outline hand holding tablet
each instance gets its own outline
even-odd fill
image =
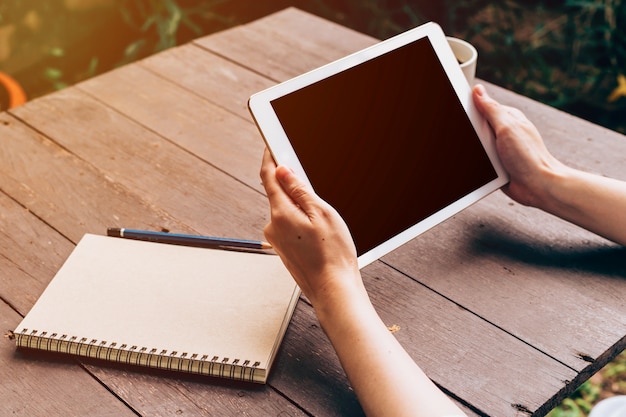
[[[256,94],[249,99],[249,108],[261,133],[276,162],[290,167],[302,178],[309,182],[318,195],[335,208],[346,222],[355,242],[360,268],[368,264],[470,205],[506,183],[506,175],[497,158],[492,134],[487,124],[474,107],[469,86],[440,27],[433,23],[428,23]]]

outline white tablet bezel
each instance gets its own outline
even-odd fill
[[[497,156],[493,134],[488,124],[475,107],[471,95],[471,88],[463,74],[440,26],[432,21],[306,73],[252,95],[248,102],[249,109],[255,122],[276,162],[290,167],[302,178],[311,184],[271,104],[273,100],[295,91],[398,48],[423,38],[428,38],[446,74],[482,144],[497,174],[496,178],[484,185],[372,249],[358,256],[359,268],[363,267],[474,203],[508,182],[508,177]]]

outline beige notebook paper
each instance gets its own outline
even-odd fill
[[[277,255],[179,246],[86,234],[82,239],[31,310],[15,331],[17,346],[90,357],[130,364],[264,383],[286,330],[299,296],[299,289]]]

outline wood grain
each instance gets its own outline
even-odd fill
[[[247,105],[247,98],[254,93],[269,87],[276,83],[260,75],[253,70],[245,68],[214,53],[209,53],[197,44],[191,43],[174,48],[147,58],[139,63],[145,68],[216,104],[247,120],[251,120]]]
[[[289,9],[169,50],[0,114],[0,320],[7,331],[17,326],[84,232],[101,233],[109,226],[145,228],[260,239],[269,211],[258,176],[263,143],[245,106],[249,95],[374,43],[374,39],[295,9]],[[364,269],[366,286],[385,323],[401,327],[396,336],[432,379],[472,416],[541,416],[626,345],[626,306],[620,296],[626,292],[626,250],[547,214],[516,204],[500,193],[495,193]],[[47,407],[69,415],[362,415],[362,411],[337,358],[309,303],[300,301],[267,385],[260,387],[101,363],[15,353],[14,343],[5,339],[1,347],[0,412],[40,416]],[[487,83],[488,90],[501,102],[520,107],[539,128],[551,150],[567,164],[626,180],[626,137],[617,134]]]
[[[242,123],[241,117],[232,113],[225,109],[174,84],[176,80],[169,82],[138,65],[123,67],[99,77],[80,84],[79,88],[95,98],[200,158],[226,174],[237,173],[237,179],[260,192],[264,192],[259,177],[259,167],[264,147],[257,130],[251,123]],[[186,61],[181,61],[178,68],[187,68]],[[220,97],[219,93],[214,96]]]
[[[88,163],[34,130],[6,114],[0,114],[0,131],[2,143],[0,150],[0,172],[3,178],[2,189],[30,211],[61,232],[75,243],[86,233],[105,234],[107,227],[113,226],[158,229],[176,229],[184,227],[164,211],[142,199],[142,196],[115,182]],[[28,112],[32,103],[21,108],[21,112]]]
[[[624,294],[624,250],[591,234],[545,214],[515,204],[498,193],[385,257],[385,262],[437,291],[486,320],[502,328],[524,342],[582,373],[573,384],[565,378],[560,396],[570,391],[607,361],[606,346],[624,347],[625,319],[625,304],[613,294]],[[198,41],[203,47],[254,68],[273,80],[282,81],[367,45],[368,39],[356,35],[353,46],[350,31],[333,32],[333,39],[341,38],[341,53],[329,46],[321,33],[324,21],[313,18],[306,24],[299,23],[301,12],[291,9],[271,16],[271,24],[274,19],[296,23],[284,26],[268,24],[269,18],[251,23],[238,39],[235,30]],[[597,169],[601,159],[603,172],[624,179],[624,151],[615,153],[613,147],[626,150],[626,141],[623,136],[582,121],[488,84],[489,88],[497,98],[508,104],[518,103],[546,134],[547,143],[556,149],[555,154],[574,166]],[[228,44],[235,43],[255,49],[255,42],[266,44],[263,55],[244,55],[240,48],[229,49]],[[499,252],[507,255],[506,259],[488,260],[492,255],[485,246],[505,246]],[[599,150],[593,165],[585,160],[587,154],[579,149],[589,149],[590,144]],[[514,252],[527,247],[523,255],[532,259],[516,259]],[[600,269],[614,280],[595,279]],[[533,256],[533,248],[536,244],[553,249],[547,251],[542,247]],[[524,229],[520,236],[510,236],[511,230]],[[295,48],[292,39],[307,39]],[[569,126],[575,127],[579,137],[573,138]],[[572,277],[572,272],[581,268],[588,270]],[[575,262],[579,257],[590,261]],[[616,147],[614,141],[622,139]],[[562,265],[564,259],[570,264]]]
[[[122,187],[130,189],[148,203],[168,213],[200,233],[219,236],[240,236],[251,239],[260,239],[267,217],[266,210],[250,210],[250,207],[267,207],[266,199],[260,194],[166,139],[75,88],[71,87],[55,94],[43,97],[15,110],[14,114],[23,121],[44,134],[79,158],[87,161],[103,175]]]
[[[8,337],[9,331],[15,329],[50,279],[73,248],[73,244],[50,228],[39,219],[4,193],[0,193],[0,309],[0,328],[4,337],[0,338],[0,367],[2,371],[0,378],[0,415],[42,416],[50,414],[51,410],[61,415],[131,416],[136,415],[97,381],[80,367],[78,362],[70,358],[61,359],[44,355],[32,355],[24,351],[17,351],[13,340]]]

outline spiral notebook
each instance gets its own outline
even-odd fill
[[[301,292],[277,255],[270,254],[189,247],[86,234],[82,239],[33,307],[14,332],[18,347],[46,350],[123,363],[261,383],[265,383]]]

